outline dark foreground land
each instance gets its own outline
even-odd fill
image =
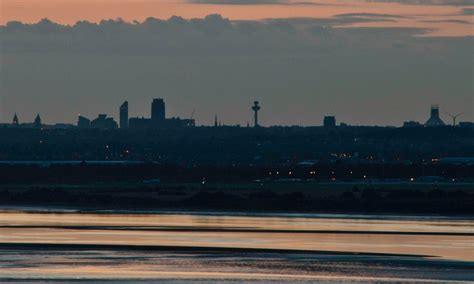
[[[474,157],[474,129],[458,127],[417,127],[413,128],[375,127],[348,127],[267,127],[252,128],[242,127],[197,127],[148,130],[98,129],[32,129],[0,128],[0,160],[117,160],[156,161],[160,163],[178,163],[183,165],[204,164],[233,165],[269,165],[298,163],[306,160],[366,162],[383,161],[389,162],[429,160],[433,158],[452,157]]]
[[[84,208],[136,209],[157,210],[202,210],[316,212],[406,213],[441,214],[474,214],[474,165],[466,164],[418,163],[373,163],[365,164],[339,163],[325,163],[264,166],[250,165],[188,165],[117,161],[113,162],[28,162],[0,162],[0,205],[54,206]]]
[[[120,183],[60,185],[56,184],[37,185],[31,184],[17,185],[2,185],[0,189],[0,205],[5,206],[19,205],[38,206],[56,206],[89,209],[100,208],[104,209],[155,210],[222,210],[241,211],[334,212],[391,213],[454,214],[469,215],[473,214],[474,194],[474,185],[470,183],[420,183],[410,182],[386,183],[291,181],[257,181],[245,183],[163,183],[154,185],[139,183]]]
[[[0,129],[0,205],[68,206],[82,208],[140,209],[263,211],[318,212],[414,213],[439,214],[474,214],[474,130],[459,127],[423,128],[358,127],[281,127],[259,128],[227,127],[194,127],[196,128],[164,129],[151,131],[82,129]]]

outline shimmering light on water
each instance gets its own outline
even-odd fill
[[[151,279],[184,280],[188,279],[241,280],[258,280],[291,282],[334,281],[372,281],[385,282],[400,281],[445,283],[451,280],[465,280],[474,277],[474,273],[469,272],[474,266],[474,219],[435,218],[367,216],[361,217],[307,215],[296,217],[289,215],[264,216],[260,215],[192,214],[90,214],[69,212],[57,213],[30,213],[5,211],[0,213],[0,279],[123,279]],[[270,249],[266,251],[250,251],[244,249]],[[272,253],[281,249],[292,250],[287,252]],[[232,252],[221,249],[239,249]],[[93,247],[76,247],[81,244]],[[375,252],[382,255],[365,255]],[[222,248],[213,253],[212,248]]]
[[[474,220],[438,220],[434,219],[416,220],[393,220],[381,218],[375,219],[276,217],[208,215],[164,214],[116,214],[42,213],[2,212],[0,216],[0,243],[43,243],[88,244],[155,245],[164,246],[262,248],[275,249],[296,249],[303,250],[426,255],[448,259],[474,261]]]

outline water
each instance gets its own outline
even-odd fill
[[[35,209],[15,211],[10,208],[0,212],[0,281],[87,280],[155,281],[160,280],[172,281],[209,282],[258,281],[280,283],[325,281],[388,282],[460,282],[474,280],[474,218],[462,218],[423,216],[331,215],[311,214],[241,214],[202,212],[161,213],[101,212],[84,213],[67,210],[49,212]]]

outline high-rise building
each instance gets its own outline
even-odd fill
[[[123,129],[127,129],[129,126],[129,116],[128,105],[128,101],[125,101],[120,107],[120,128]]]
[[[425,126],[432,127],[443,126],[446,124],[440,119],[439,112],[439,106],[437,105],[432,105],[431,108],[430,118],[428,120],[425,124]]]
[[[158,98],[160,99],[154,99],[152,103],[151,117],[152,123],[155,127],[156,126],[163,124],[165,120],[165,104],[163,98]]]
[[[336,125],[336,120],[335,116],[325,116],[323,122],[324,127],[335,127]]]
[[[128,120],[128,127],[131,129],[159,129],[170,128],[191,127],[195,127],[195,121],[196,120],[192,119],[193,115],[191,115],[191,119],[182,119],[178,117],[174,117],[168,118],[165,117],[165,104],[163,98],[159,98],[153,100],[151,107],[151,118],[139,117],[133,117]]]

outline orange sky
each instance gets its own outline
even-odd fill
[[[209,14],[218,13],[230,19],[252,19],[275,18],[304,17],[325,18],[344,13],[377,13],[401,15],[409,18],[399,19],[394,22],[377,22],[358,24],[358,26],[383,26],[406,27],[420,27],[434,29],[432,35],[447,35],[451,36],[466,35],[474,35],[472,16],[460,14],[462,7],[451,6],[419,5],[406,5],[391,3],[370,3],[360,0],[338,0],[326,1],[312,0],[312,2],[323,5],[222,5],[194,4],[183,1],[171,0],[166,1],[160,0],[1,0],[1,8],[0,23],[4,24],[9,21],[16,20],[31,23],[36,22],[43,18],[48,18],[56,22],[67,24],[72,24],[79,20],[98,21],[105,19],[122,18],[128,21],[136,20],[141,21],[148,17],[165,18],[176,15],[188,18],[202,17]],[[426,21],[462,20],[471,22],[471,24],[436,22],[426,22]]]

